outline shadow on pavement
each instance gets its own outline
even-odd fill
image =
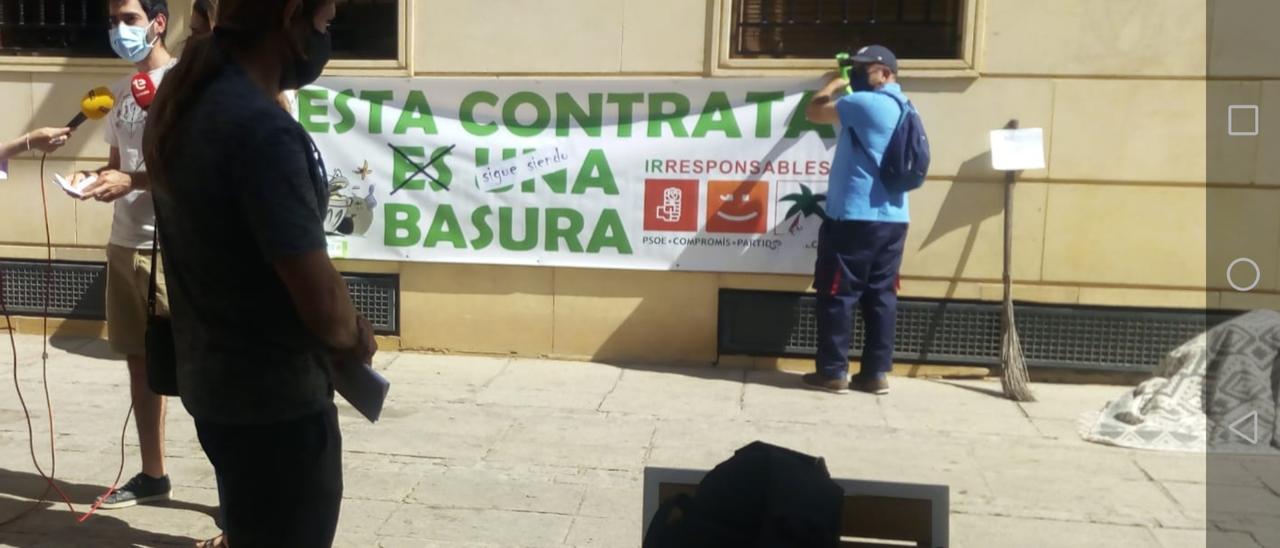
[[[69,354],[104,360],[123,360],[124,356],[112,351],[105,340],[87,338],[76,335],[62,335],[54,332],[49,339],[49,346],[63,351]]]
[[[27,512],[13,523],[0,526],[0,545],[22,548],[65,546],[191,546],[198,540],[188,537],[154,532],[138,529],[116,516],[97,512],[81,524],[77,522],[83,512],[88,510],[93,500],[106,491],[105,487],[56,480],[59,487],[76,506],[73,514],[55,492],[49,494],[50,499],[31,509],[36,497],[45,491],[46,481],[36,474],[14,471],[0,468],[0,523]],[[174,501],[159,507],[191,511],[211,515],[215,512],[215,508],[186,502]]]
[[[967,390],[984,395],[1000,399],[1007,399],[1001,389],[993,389],[977,386],[941,380],[933,380],[935,383],[961,389]]]

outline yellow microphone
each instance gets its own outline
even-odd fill
[[[98,120],[106,116],[114,106],[115,99],[107,87],[97,87],[87,93],[81,102],[81,112],[77,114],[67,126],[74,130],[87,120]]]

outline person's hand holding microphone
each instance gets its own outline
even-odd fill
[[[72,129],[68,127],[60,128],[47,127],[35,130],[25,134],[9,142],[0,141],[0,162],[26,152],[36,151],[51,153],[66,144]]]
[[[46,153],[51,153],[55,151],[66,144],[72,131],[71,127],[55,128],[50,127],[38,129],[31,132],[24,136],[25,143],[28,150],[37,150]]]

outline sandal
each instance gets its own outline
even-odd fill
[[[196,548],[230,548],[223,533],[211,539],[198,543]]]

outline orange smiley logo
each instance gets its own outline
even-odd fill
[[[768,184],[760,181],[710,181],[708,188],[707,231],[718,233],[763,233],[767,232],[768,210]]]

